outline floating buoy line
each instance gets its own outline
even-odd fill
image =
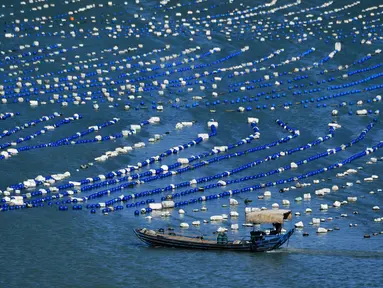
[[[283,156],[287,156],[297,152],[305,150],[319,144],[324,141],[331,139],[334,128],[330,126],[330,134],[329,134],[303,146],[273,154],[274,155],[267,156],[264,160],[260,159],[229,171],[212,176],[200,178],[174,185],[173,184],[164,188],[158,188],[154,190],[127,196],[119,199],[121,201],[123,198],[125,201],[137,198],[142,196],[146,196],[180,188],[187,186],[206,182],[235,174],[244,170],[263,163],[265,161],[275,160]],[[350,146],[362,140],[374,124],[370,123],[367,127],[359,136],[348,144],[344,144],[334,149],[328,149],[328,151],[298,162],[267,173],[261,173],[254,177],[241,178],[245,181],[259,178],[282,172],[320,158],[325,157],[346,149]],[[163,166],[156,171],[151,170],[150,173],[133,174],[129,177],[125,177],[117,179],[119,181],[106,181],[96,184],[84,187],[79,191],[86,191],[94,187],[101,187],[105,185],[111,185],[129,180],[139,179],[140,184],[160,178],[158,177],[142,178],[153,172],[153,175],[168,171],[169,166]],[[130,188],[138,184],[135,182],[128,183],[81,198],[81,202],[107,195],[115,191],[120,191],[124,188]],[[243,155],[246,155],[255,151],[259,151],[259,149],[250,149],[243,152],[235,153],[224,156],[213,158],[206,162],[199,163],[205,165]],[[66,185],[62,185],[55,189],[44,189],[24,195],[24,199],[39,195],[47,194],[64,189],[75,186],[75,182]],[[283,126],[283,128],[293,132],[295,136],[299,135],[298,131],[286,125],[281,121],[277,120],[278,125]],[[213,188],[219,187],[222,184],[213,184],[202,188],[202,191]],[[79,192],[75,189],[74,191],[67,191],[61,194],[65,197]],[[198,187],[187,191],[187,194],[201,191]],[[169,175],[176,175],[186,171],[182,168],[175,171],[175,174],[171,173]],[[107,206],[119,201],[115,199],[105,203],[106,207]],[[238,183],[237,179],[225,182],[225,186],[232,183]],[[105,176],[101,177],[100,176],[93,179],[95,181],[102,180],[99,178],[106,178]],[[290,136],[279,142],[282,143],[291,138]],[[200,167],[202,165],[194,165],[193,170]],[[32,182],[35,187],[35,180],[30,180],[25,183]],[[181,194],[171,196],[178,197],[186,192],[181,192]],[[116,174],[110,173],[107,177],[112,177]],[[163,173],[161,178],[166,177],[167,173]],[[48,199],[37,199],[43,202]],[[90,182],[85,179],[82,183]],[[191,159],[198,159],[198,157],[191,157]],[[269,147],[275,146],[273,142]],[[172,164],[169,168],[174,169]],[[186,162],[179,159],[179,162]],[[78,198],[73,199],[77,202]],[[15,188],[21,188],[21,185]],[[80,181],[77,185],[81,185]],[[35,204],[37,200],[32,203]]]
[[[321,91],[320,87],[319,89],[315,88],[304,92],[307,93],[313,93]],[[67,101],[71,102],[69,101],[79,102],[78,100],[82,99],[81,98],[76,96],[75,98],[68,98],[72,100],[67,100]],[[246,90],[251,90],[256,88],[260,88],[262,87],[248,86],[247,85]],[[347,87],[358,84],[358,83],[353,82],[355,83],[348,84],[344,84],[345,87]],[[109,92],[103,91],[105,96],[109,98]],[[297,80],[304,79],[308,77],[306,75],[303,79],[302,77],[294,78]],[[294,91],[294,95],[298,95],[302,92],[296,91]],[[232,90],[234,91],[230,90],[229,92],[236,92],[240,91],[237,89]],[[375,77],[371,77],[373,78],[368,77],[366,81],[369,80],[377,78]],[[282,96],[286,97],[286,93],[282,93]],[[57,102],[62,103],[63,100],[57,100]],[[278,107],[274,104],[272,104],[271,107]],[[229,101],[224,100],[223,103],[227,103]],[[281,81],[278,85],[282,85],[280,83],[284,83]],[[257,109],[259,109],[260,105],[259,106],[258,104]],[[225,93],[220,92],[221,95]],[[277,95],[279,94],[275,94],[279,97],[281,97]],[[275,96],[273,95],[271,98],[272,98]],[[269,106],[267,105],[266,105],[267,108]],[[92,98],[94,99],[94,95]],[[195,107],[194,103],[193,106],[194,107]],[[243,86],[241,89],[241,91],[243,87],[244,88]],[[286,73],[287,72],[283,73],[286,74]],[[257,94],[260,95],[260,93]],[[331,96],[330,99],[332,98]],[[265,105],[263,105],[264,106],[265,108]]]
[[[260,173],[256,175],[250,176],[246,176],[242,178],[225,181],[218,181],[217,184],[208,185],[201,188],[193,189],[183,192],[175,194],[170,195],[171,199],[179,197],[187,194],[214,188],[222,186],[226,186],[234,183],[238,183],[251,180],[269,176],[278,173],[282,173],[289,170],[298,168],[300,166],[324,157],[329,156],[338,152],[345,150],[352,145],[355,144],[364,138],[368,131],[374,126],[372,122],[359,136],[348,143],[337,147],[332,149],[329,149],[325,152],[312,156],[307,159],[302,160],[293,162],[289,165],[264,173]],[[270,159],[275,159],[289,155],[291,155],[293,152],[300,151],[313,147],[316,143],[314,142],[301,147],[284,152],[277,153],[262,160],[258,160],[248,164],[244,166],[248,166],[259,165],[264,161],[268,161]],[[206,182],[213,179],[218,179],[222,175],[218,174],[217,175],[208,177],[201,181],[197,180],[196,183]],[[317,143],[319,143],[328,139],[331,138],[331,133],[326,139],[320,138]],[[229,176],[232,175],[235,170],[230,172]],[[170,197],[164,197],[163,201],[164,200]],[[242,167],[237,169],[243,170]]]
[[[0,149],[4,149],[13,146],[15,146],[26,141],[31,140],[38,136],[42,135],[49,131],[53,130],[60,127],[62,125],[71,123],[72,121],[81,119],[83,117],[80,115],[76,114],[71,117],[67,117],[64,119],[52,125],[46,126],[42,129],[32,134],[25,137],[21,137],[16,140],[13,142],[9,142],[1,144],[0,145]],[[20,151],[22,151],[17,148],[12,148],[12,151],[16,153]],[[7,131],[6,136],[10,135]],[[16,130],[11,130],[11,132],[15,131]],[[35,125],[36,121],[35,123],[31,125]],[[42,118],[45,119],[47,118]]]
[[[9,136],[18,132],[24,129],[30,128],[35,126],[36,124],[44,122],[55,118],[61,116],[60,113],[56,112],[49,116],[42,116],[41,118],[34,120],[29,121],[21,125],[15,127],[9,130],[3,131],[4,132],[0,135],[0,139],[5,138],[3,137]],[[9,113],[7,114],[11,115],[14,113]],[[6,118],[13,117],[14,116],[10,116]]]
[[[287,179],[278,180],[277,182],[269,182],[265,184],[258,184],[254,186],[242,188],[243,189],[237,189],[221,195],[220,194],[211,196],[212,197],[206,196],[205,200],[217,199],[223,196],[230,196],[234,194],[257,190],[278,185],[278,184],[282,184],[291,182],[296,181],[320,174],[321,173],[334,169],[339,168],[359,158],[370,154],[374,152],[383,147],[383,142],[379,142],[378,144],[360,152],[355,154],[352,156],[344,160],[339,163],[335,163],[327,167],[315,170],[309,172],[295,177],[291,177]],[[178,202],[183,204],[180,205],[187,205],[190,203],[187,201]],[[196,202],[193,198],[192,203]],[[203,197],[199,202],[204,200]]]
[[[332,187],[315,190],[307,180],[323,173],[335,181],[358,172],[361,177],[354,184],[379,185],[379,175],[367,175],[363,168],[382,164],[379,114],[382,107],[382,79],[383,5],[356,1],[323,1],[314,4],[299,0],[251,2],[247,1],[191,1],[131,2],[95,1],[88,3],[80,0],[57,3],[31,0],[2,5],[0,43],[0,120],[0,157],[4,178],[0,181],[1,211],[31,211],[25,208],[50,207],[51,211],[84,210],[94,214],[106,214],[115,211],[148,217],[169,217],[173,208],[184,208],[179,213],[180,220],[200,211],[207,211],[207,202],[246,193],[246,197],[253,197],[251,192],[263,191],[256,199],[270,198],[270,191],[281,185],[281,193],[304,187],[306,192],[302,197],[286,193],[281,206],[311,199],[311,191],[317,197],[344,189],[351,191],[346,201],[338,198],[331,205],[312,201],[305,211],[296,211],[296,216],[334,209],[356,202],[361,193],[353,189],[353,180]],[[321,226],[325,221],[314,216],[309,224],[303,219],[294,225],[299,229],[312,225],[320,225],[316,232],[322,234],[332,230]],[[237,210],[231,209],[230,214],[209,218],[214,222],[230,219],[232,230],[239,230]],[[356,163],[371,154],[375,155],[354,170]],[[196,217],[191,225],[197,227],[206,221]],[[329,181],[317,178],[312,183],[327,185]],[[370,219],[375,224],[383,221],[378,214]],[[328,133],[319,137],[321,127],[328,127]],[[229,206],[239,206],[238,200],[230,199]],[[380,207],[375,205],[369,210],[379,214]],[[367,195],[373,197],[379,192],[376,188]],[[69,159],[55,159],[60,152]],[[190,224],[182,222],[181,228],[187,229]],[[348,170],[334,174],[345,165]],[[215,210],[217,204],[210,204],[209,209]],[[280,206],[274,202],[272,210]]]
[[[303,151],[331,138],[332,134],[330,134],[325,137],[320,137],[318,140],[303,146],[273,154],[274,155],[267,156],[264,160],[260,159],[231,170],[211,176],[204,177],[177,184],[172,184],[169,186],[139,193],[118,198],[105,202],[106,207],[112,205],[118,202],[132,200],[143,196],[147,196],[164,192],[171,190],[178,189],[182,187],[194,185],[220,179],[237,173],[261,164],[264,162],[277,159],[280,157],[288,156],[296,152]],[[239,179],[224,181],[218,181],[217,184],[213,184],[188,190],[162,197],[161,200],[172,199],[186,195],[191,193],[202,192],[206,190],[241,182],[260,178],[283,172],[307,163],[333,154],[346,149],[350,146],[358,142],[363,139],[369,130],[374,126],[372,122],[360,135],[360,136],[354,139],[350,143],[345,144],[333,149],[328,149],[328,151],[309,158],[305,160],[298,161],[297,163],[293,162],[289,165],[266,173],[260,173],[255,176],[249,176]],[[220,157],[219,161],[229,158],[237,156],[236,154],[242,155],[240,153],[235,153],[226,157]],[[135,207],[135,203],[127,204],[127,208]],[[210,164],[216,161],[213,157],[213,161],[209,161]],[[253,151],[247,151],[244,153],[250,153]]]
[[[0,120],[6,120],[6,119],[14,117],[14,116],[18,116],[19,114],[20,113],[5,112],[6,113],[1,113],[0,116]],[[1,138],[5,136],[5,135],[1,137]]]
[[[163,173],[161,178],[173,175],[172,170],[181,166],[184,164],[190,164],[194,161],[233,149],[242,145],[250,143],[255,139],[259,138],[259,130],[256,124],[258,123],[258,119],[249,117],[248,120],[256,134],[251,134],[246,138],[235,143],[224,146],[215,147],[211,152],[189,157],[190,158],[179,158],[176,163],[162,167],[156,170],[151,170],[147,172],[138,174],[130,174],[130,179],[126,177],[117,179],[118,182],[141,178],[147,176],[157,175],[170,170],[165,176]],[[201,143],[201,140],[208,139],[207,137],[214,136],[214,134],[202,134],[194,141],[190,142],[186,145],[182,145],[171,148],[159,155],[153,156],[144,161],[136,163],[136,166],[131,165],[124,169],[110,172],[102,176],[84,179],[76,183],[80,186],[86,185],[92,182],[96,182],[106,178],[111,178],[135,171],[144,166],[148,165],[148,162],[159,161],[163,158],[172,154],[177,153],[185,148],[181,147],[188,146],[193,146],[198,143]],[[298,136],[299,132],[292,128],[286,125],[281,120],[277,120],[277,124],[292,134],[292,136],[284,137],[278,141],[273,142],[269,144],[246,150],[245,152],[232,154],[229,158],[240,156],[246,154],[271,148],[281,143],[285,143],[291,139]],[[198,166],[181,168],[174,171],[175,174],[182,173],[208,164],[208,162],[200,162]],[[21,184],[11,185],[8,190],[21,190],[27,188],[22,182]],[[45,177],[40,176],[33,180],[27,180],[27,182],[32,182],[34,186],[42,185],[44,181],[38,180]],[[215,132],[215,126],[219,123],[213,122],[208,122],[208,124]],[[67,189],[68,185],[61,185],[57,187],[60,190]],[[109,181],[105,181],[97,186],[109,185]],[[210,160],[211,164],[217,160],[215,160],[223,157],[217,157]],[[86,186],[83,190],[87,190],[92,189],[92,186]],[[182,122],[181,125],[190,125],[189,122]],[[50,181],[52,177],[49,176],[44,179]],[[35,195],[32,191],[31,196]],[[228,158],[226,155],[224,158]]]
[[[106,136],[102,137],[99,135],[92,139],[82,140],[74,140],[96,131],[98,131],[108,126],[116,124],[119,120],[118,118],[114,118],[114,119],[96,126],[90,127],[86,130],[81,132],[78,132],[72,135],[53,142],[45,143],[14,148],[8,153],[0,156],[0,160],[6,159],[12,155],[20,154],[20,152],[51,147],[57,147],[65,145],[72,145],[103,141],[112,140],[116,138],[119,138],[124,136],[122,132],[113,136]],[[25,138],[20,138],[15,142],[17,146],[17,144],[34,138],[39,135],[43,134],[47,131],[52,129],[48,127],[35,133],[32,135]],[[69,117],[57,123],[53,126],[53,129],[59,126],[64,123],[69,123],[74,120],[77,120],[81,118],[77,113],[74,117]],[[14,146],[10,143],[7,143],[0,146],[1,148],[4,147]],[[136,131],[127,131],[126,136],[131,135]],[[149,121],[145,121],[140,124],[141,126],[149,124]]]

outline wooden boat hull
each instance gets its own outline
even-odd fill
[[[277,249],[283,245],[291,236],[294,232],[295,228],[290,230],[285,234],[279,235],[266,236],[264,240],[256,241],[255,243],[245,242],[238,244],[229,243],[227,244],[217,244],[215,241],[203,240],[195,238],[186,237],[170,236],[166,234],[157,233],[153,235],[141,232],[141,229],[135,229],[134,232],[139,239],[150,246],[159,247],[167,247],[189,249],[212,250],[221,250],[255,252],[263,252]]]

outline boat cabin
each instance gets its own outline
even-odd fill
[[[279,210],[260,210],[252,211],[246,214],[246,223],[251,224],[273,224],[274,229],[270,230],[270,235],[277,235],[281,234],[283,224],[285,220],[292,220],[292,214],[291,210],[277,209]],[[263,231],[253,231],[249,234],[251,234],[251,239],[257,239],[262,240],[264,235],[267,234]]]

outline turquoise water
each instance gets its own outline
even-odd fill
[[[43,201],[43,207],[0,212],[0,242],[2,246],[0,287],[201,287],[265,286],[270,287],[381,287],[383,256],[382,223],[374,220],[383,217],[382,212],[373,210],[373,206],[383,206],[381,149],[343,167],[301,180],[312,185],[293,190],[290,183],[234,195],[239,202],[238,206],[230,207],[228,197],[181,207],[187,213],[180,215],[177,208],[170,210],[170,218],[161,217],[161,211],[134,216],[134,212],[148,205],[128,209],[122,202],[124,209],[104,214],[100,208],[92,215],[85,205],[100,203],[122,195],[129,195],[224,172],[276,153],[304,145],[328,134],[328,123],[335,121],[342,126],[334,132],[334,137],[314,147],[249,168],[221,180],[234,180],[279,168],[347,143],[356,137],[376,118],[376,123],[361,141],[343,151],[308,163],[295,170],[182,196],[174,201],[185,201],[204,196],[292,177],[339,162],[382,141],[382,124],[377,110],[382,110],[382,101],[371,101],[381,93],[380,66],[382,56],[374,52],[382,47],[381,8],[365,11],[369,7],[379,4],[374,1],[363,1],[358,5],[331,13],[322,13],[354,2],[340,0],[327,7],[305,10],[326,3],[322,1],[312,1],[268,14],[249,17],[256,22],[221,25],[210,23],[212,39],[207,38],[204,20],[182,29],[175,25],[184,17],[190,24],[193,16],[217,15],[264,4],[258,1],[207,1],[167,10],[157,7],[154,1],[129,2],[115,1],[113,5],[74,14],[73,28],[59,19],[70,19],[65,13],[102,1],[82,1],[68,5],[62,0],[52,7],[34,11],[30,9],[45,3],[22,5],[3,0],[2,18],[4,34],[0,36],[1,68],[0,80],[5,85],[7,104],[0,104],[0,113],[11,112],[20,114],[0,122],[2,132],[57,111],[64,115],[0,139],[0,144],[23,138],[76,113],[84,117],[17,145],[16,148],[53,142],[118,117],[117,123],[80,139],[92,139],[96,135],[106,136],[116,134],[154,116],[160,117],[160,124],[146,125],[134,135],[109,141],[21,151],[8,159],[0,159],[0,190],[40,175],[46,176],[68,171],[72,176],[52,186],[100,175],[142,162],[171,148],[195,140],[199,133],[211,133],[206,124],[211,118],[218,122],[217,135],[199,144],[150,165],[150,170],[175,163],[177,159],[208,152],[213,148],[238,142],[254,132],[247,122],[249,117],[259,118],[260,139],[233,149],[229,153],[242,151],[270,143],[290,134],[274,123],[278,118],[300,132],[300,136],[278,146],[214,163],[185,173],[149,182],[83,203],[82,210],[72,210],[74,203],[55,203],[60,199]],[[304,224],[281,250],[261,254],[178,250],[147,247],[134,236],[133,229],[139,227],[155,229],[173,227],[177,233],[215,238],[214,232],[220,227],[228,228],[229,239],[239,239],[250,234],[251,228],[241,227],[245,221],[245,199],[254,200],[247,206],[271,208],[272,204],[288,200],[295,217],[284,226],[289,229],[301,220]],[[73,105],[73,89],[31,96],[14,93],[8,81],[21,75],[8,75],[21,69],[25,78],[82,65],[91,59],[91,68],[54,75],[61,77],[96,72],[92,64],[107,63],[136,55],[142,55],[170,44],[169,50],[146,56],[143,61],[157,60],[148,67],[180,61],[186,57],[193,57],[195,61],[181,64],[177,68],[206,64],[206,66],[151,78],[142,78],[174,69],[168,66],[157,71],[118,76],[141,69],[137,67],[112,72],[109,65],[104,67],[109,73],[85,76],[93,82],[106,82],[104,86],[83,87],[78,85],[78,93],[85,104]],[[250,67],[235,68],[235,72],[257,67],[257,71],[229,78],[230,71],[199,78],[207,82],[180,87],[171,87],[172,81],[161,96],[156,90],[134,92],[136,99],[128,99],[129,93],[117,94],[123,90],[110,81],[137,80],[150,88],[154,78],[161,83],[234,66],[261,59],[282,48],[283,52]],[[69,51],[45,57],[56,61],[26,65],[18,61],[32,59],[27,55],[7,63],[6,57],[39,49],[35,47],[21,49],[20,45],[32,44],[38,39],[40,48],[59,43]],[[298,67],[309,67],[329,55],[338,40],[342,43],[341,51],[316,68],[265,80],[264,75],[294,71]],[[99,162],[93,160],[108,151],[142,141],[146,143],[146,147]],[[16,19],[43,17],[52,16],[52,22],[36,20],[41,27],[38,33],[26,24],[22,28]],[[239,217],[216,223],[202,224],[213,215],[229,214],[237,210]],[[178,35],[156,36],[148,29],[163,29],[166,14],[173,34],[177,30]],[[197,46],[201,49],[181,58],[160,60],[165,57]],[[160,202],[162,196],[191,189],[187,187],[141,198]],[[114,40],[103,28],[122,24],[122,31]],[[298,56],[314,46],[316,51],[276,68],[270,66]],[[341,188],[322,197],[314,195],[316,190],[337,185]],[[143,44],[143,48],[122,55],[104,50],[118,46],[115,52],[133,47]],[[116,184],[73,195],[80,198],[116,186]],[[295,23],[319,18],[325,19],[320,25],[310,26]],[[352,196],[358,200],[333,209],[333,201],[343,201]],[[104,87],[111,88],[112,103],[98,93]],[[362,167],[358,173],[339,178],[335,174]],[[316,99],[356,89],[361,92],[330,98]],[[194,126],[175,129],[176,123],[195,120]],[[132,31],[141,37],[123,35],[134,23],[139,30]],[[284,18],[295,22],[289,27],[277,28]],[[32,82],[37,91],[47,91],[32,78],[22,83]],[[231,58],[222,60],[248,45],[249,50]],[[220,52],[197,58],[215,47],[221,48]],[[318,226],[334,230],[324,234],[316,234]],[[356,116],[356,110],[372,110],[367,116]],[[311,193],[311,200],[294,201],[306,193]],[[159,141],[152,143],[147,140],[157,134],[163,135]],[[275,8],[294,3],[290,1],[277,1]],[[100,37],[89,34],[93,27],[100,29]],[[91,90],[95,98],[87,99],[81,94]],[[309,225],[313,218],[323,219],[320,225]],[[39,106],[31,107],[27,102],[38,98]],[[258,199],[266,191],[271,191],[271,198]],[[363,179],[377,174],[378,178],[369,183]],[[62,30],[67,32],[62,39],[53,33]],[[189,229],[178,228],[183,221],[191,225]],[[363,14],[363,20],[343,21]],[[367,69],[343,78],[344,73]],[[236,222],[241,228],[237,231],[229,229]],[[320,204],[329,204],[329,210],[320,210]],[[191,226],[192,221],[201,221],[201,227]],[[251,32],[251,25],[257,26],[258,35]],[[15,33],[15,38],[5,38],[5,33]],[[351,64],[371,54],[371,59]],[[350,85],[330,90],[330,85]],[[367,164],[371,157],[376,157],[378,162]],[[273,6],[253,10],[271,11]],[[12,103],[20,97],[24,98],[24,103]],[[69,80],[61,80],[68,87],[73,87]],[[250,90],[229,91],[245,86]],[[63,96],[58,103],[52,94]],[[240,106],[252,111],[237,112]],[[67,206],[69,211],[59,211],[60,206]],[[178,3],[171,1],[165,6],[172,7]],[[67,33],[76,29],[76,38]],[[259,82],[244,84],[255,79],[264,79]],[[37,189],[24,189],[21,195]],[[134,13],[141,13],[141,19],[134,18]],[[334,109],[339,111],[338,116],[331,116]],[[192,212],[206,206],[207,211]],[[306,208],[312,208],[312,214],[305,213]],[[197,186],[216,183],[218,179]],[[282,194],[280,188],[291,187]],[[91,23],[90,16],[95,16],[96,22]],[[38,71],[28,72],[32,67],[37,67]],[[339,71],[339,66],[352,65]],[[21,32],[15,32],[16,26],[21,28]],[[163,112],[155,109],[163,105]],[[372,44],[361,44],[363,39]],[[226,154],[217,154],[204,160]],[[222,81],[214,80],[218,74]],[[136,172],[145,172],[147,167]],[[201,100],[191,98],[201,96]]]

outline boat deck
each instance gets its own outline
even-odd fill
[[[198,243],[207,244],[217,244],[217,241],[205,239],[202,239],[197,237],[193,238],[184,236],[176,235],[161,234],[157,233],[156,236],[160,238],[162,237],[170,240],[183,241]],[[228,242],[228,244],[233,244],[233,242]]]

